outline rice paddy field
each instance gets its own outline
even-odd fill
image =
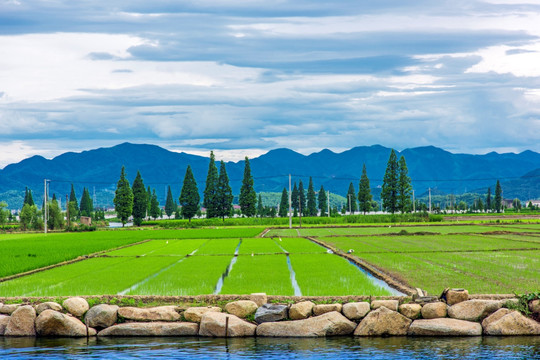
[[[343,295],[390,295],[396,292],[375,282],[354,264],[312,241],[308,236],[342,252],[352,251],[359,262],[366,262],[410,287],[419,287],[433,294],[439,293],[446,287],[463,287],[474,293],[526,293],[540,290],[540,224],[536,223],[465,225],[454,224],[406,226],[315,227],[295,229],[272,229],[261,236],[264,229],[243,227],[172,230],[118,230],[83,233],[25,234],[0,234],[0,297],[31,296],[109,295],[119,294],[142,295],[248,294],[255,292],[265,292],[270,295],[338,296]],[[79,260],[45,270],[40,268],[75,259]],[[7,279],[6,277],[36,269],[34,273]]]

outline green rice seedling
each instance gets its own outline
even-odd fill
[[[282,253],[283,251],[276,243],[273,239],[265,238],[254,238],[252,239],[243,239],[241,245],[239,249],[239,254],[269,254]]]
[[[241,239],[211,239],[203,244],[197,251],[197,255],[206,255],[229,254],[234,254],[240,243]]]
[[[106,255],[113,256],[157,256],[164,255],[183,256],[191,253],[196,250],[208,240],[200,239],[186,239],[184,240],[170,239],[168,240],[152,240],[142,244],[106,253]]]
[[[220,294],[248,294],[258,292],[264,292],[271,295],[293,295],[294,293],[288,268],[286,255],[270,255],[240,256],[225,280]]]
[[[327,252],[327,249],[307,239],[303,238],[274,238],[277,244],[284,249],[289,253],[323,253]]]

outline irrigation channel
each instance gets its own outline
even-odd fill
[[[74,338],[32,338],[0,337],[0,358],[18,359],[129,359],[133,358],[142,359],[162,358],[167,359],[259,359],[367,359],[371,360],[392,359],[442,359],[481,360],[540,359],[540,336],[528,337],[459,337],[435,338],[417,337],[364,338],[344,337],[283,339],[277,338],[203,338],[199,337],[175,338]]]

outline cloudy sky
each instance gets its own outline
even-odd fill
[[[104,0],[0,0],[0,167],[35,154],[51,157],[66,151],[78,151],[125,142],[152,143],[173,150],[207,155],[210,148],[227,161],[256,156],[274,148],[287,147],[306,154],[326,148],[339,152],[355,146],[378,144],[399,149],[433,144],[453,152],[481,153],[531,150],[540,151],[540,0],[343,0],[339,1],[275,0],[195,0],[176,1]]]

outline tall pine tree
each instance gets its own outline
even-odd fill
[[[328,205],[327,201],[328,201],[327,195],[323,186],[321,184],[321,187],[319,191],[318,200],[318,206],[321,211],[320,214],[321,217],[327,216],[326,210],[327,210]]]
[[[91,217],[93,212],[93,202],[90,196],[89,192],[87,188],[83,188],[83,194],[81,198],[80,205],[80,212],[81,216],[84,216]]]
[[[398,182],[399,178],[398,169],[399,168],[398,163],[397,157],[393,149],[392,149],[387,165],[383,181],[381,196],[383,203],[383,207],[389,212],[393,214],[398,210]]]
[[[502,189],[499,180],[497,180],[495,191],[494,202],[494,210],[498,213],[500,213],[502,208]]]
[[[188,218],[190,222],[192,217],[193,218],[199,209],[200,196],[198,190],[197,186],[191,167],[188,165],[184,179],[179,200],[183,217]]]
[[[279,210],[279,214],[277,214],[281,217],[287,217],[289,208],[288,195],[286,188],[283,188],[280,204]]]
[[[398,167],[399,171],[398,186],[398,192],[397,205],[400,212],[403,213],[410,211],[411,203],[411,194],[412,190],[411,181],[410,177],[408,175],[408,171],[406,163],[404,156],[401,156],[399,160]]]
[[[159,206],[159,203],[155,189],[153,189],[152,192],[150,204],[150,215],[154,220],[161,216],[161,210]]]
[[[132,212],[134,225],[139,226],[141,225],[143,220],[146,216],[148,203],[147,199],[148,197],[146,192],[144,183],[139,171],[137,171],[137,174],[132,186],[133,200],[133,207]]]
[[[301,211],[302,216],[307,216],[308,212],[306,206],[306,199],[305,192],[303,184],[303,183],[300,179],[298,188],[299,208],[300,213]]]
[[[132,214],[133,206],[133,193],[131,189],[130,185],[127,179],[126,180],[125,168],[126,167],[122,166],[120,178],[118,181],[114,199],[115,210],[117,214],[117,216],[121,221],[123,227],[129,218]]]
[[[351,182],[348,189],[347,195],[347,199],[346,210],[353,214],[357,211],[357,205],[356,198],[357,196],[354,187],[353,183]]]
[[[79,206],[73,184],[71,184],[71,189],[69,198],[69,202],[72,203],[73,203],[73,207],[77,212],[78,214],[79,210]]]
[[[216,210],[216,216],[220,217],[224,220],[225,216],[230,216],[233,208],[232,205],[233,197],[231,188],[229,182],[228,176],[226,170],[225,163],[221,160],[215,198]]]
[[[314,189],[312,178],[313,177],[310,177],[308,185],[307,198],[307,215],[310,216],[317,216],[317,208],[316,195]]]
[[[35,204],[34,200],[33,199],[32,190],[30,189],[28,189],[28,195],[26,203],[31,206],[34,206]]]
[[[297,186],[296,182],[294,182],[293,191],[292,189],[291,196],[291,201],[294,212],[293,216],[298,216],[299,200],[299,195]]]
[[[257,197],[256,193],[254,189],[254,183],[253,178],[251,174],[250,165],[248,157],[245,157],[245,161],[244,174],[242,184],[240,191],[239,200],[239,206],[240,204],[242,214],[248,217],[254,216],[256,212],[256,207]]]
[[[206,209],[206,217],[209,218],[217,217],[217,204],[216,197],[218,182],[218,173],[217,168],[215,164],[215,157],[212,150],[210,156],[210,160],[204,193],[204,197],[203,204]]]
[[[170,218],[170,217],[174,212],[176,208],[175,209],[175,205],[170,186],[168,186],[168,188],[165,206],[165,211],[166,215]]]
[[[260,193],[258,197],[257,208],[257,213],[259,217],[262,217],[264,214],[264,208],[262,200],[262,197]]]
[[[486,211],[488,211],[488,212],[492,210],[491,191],[491,190],[488,186],[486,200]]]
[[[359,187],[358,197],[359,203],[359,210],[365,214],[371,210],[371,206],[372,196],[370,186],[369,179],[367,175],[366,166],[364,162]]]

